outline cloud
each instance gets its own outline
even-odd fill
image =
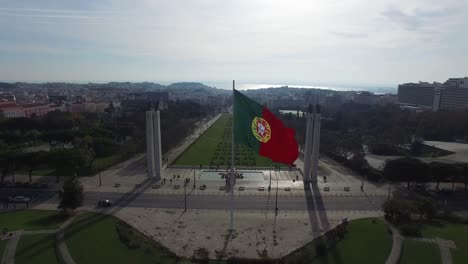
[[[416,8],[408,10],[403,10],[405,9],[399,7],[391,6],[382,11],[381,14],[390,21],[394,23],[398,24],[407,30],[414,31],[429,27],[436,27],[446,23],[447,18],[452,17],[458,13],[457,10],[451,7],[443,7],[439,8],[435,7]]]
[[[344,32],[330,32],[333,34],[340,37],[352,39],[367,38],[368,36],[368,34],[362,33]]]

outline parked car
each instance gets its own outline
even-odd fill
[[[12,197],[9,197],[9,202],[20,203],[28,203],[32,200],[31,199],[25,196],[16,196]]]
[[[109,200],[106,199],[98,201],[98,206],[103,207],[108,207],[112,205],[112,202]]]

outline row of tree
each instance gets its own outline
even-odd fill
[[[428,164],[418,159],[409,157],[405,157],[399,159],[391,160],[386,163],[384,170],[384,176],[387,180],[399,182],[403,181],[407,183],[408,190],[411,182],[438,182],[436,187],[438,190],[440,182],[453,182],[452,188],[454,187],[454,183],[461,182],[465,184],[465,189],[467,188],[468,182],[468,163],[452,164],[437,162],[433,162]]]

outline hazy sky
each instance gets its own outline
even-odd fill
[[[450,77],[468,76],[468,0],[284,0],[280,1],[266,0],[165,0],[161,1],[123,0],[56,0],[0,0],[0,80],[95,81],[221,81],[234,79],[246,82],[275,83],[301,83],[367,85],[390,85],[410,81],[443,81]]]

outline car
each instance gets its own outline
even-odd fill
[[[112,202],[110,200],[104,199],[103,200],[99,200],[98,202],[98,206],[103,207],[108,207],[112,205]]]
[[[11,202],[18,203],[28,203],[32,200],[31,199],[25,196],[15,196],[13,197],[9,197],[9,201]]]

